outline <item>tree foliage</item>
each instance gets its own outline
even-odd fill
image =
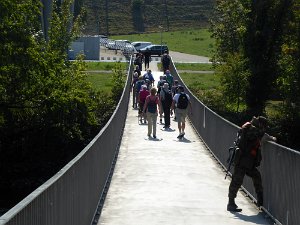
[[[285,103],[272,115],[275,122],[273,123],[274,129],[282,142],[291,146],[300,146],[299,138],[299,128],[298,123],[300,116],[299,110],[300,100],[299,94],[300,88],[300,5],[299,1],[287,0],[218,0],[217,3],[211,29],[217,44],[217,49],[213,59],[218,71],[222,77],[224,98],[228,104],[235,105],[237,100],[241,100],[241,104],[246,104],[246,109],[245,114],[247,120],[254,115],[266,114],[266,105],[269,100],[280,100]]]
[[[299,3],[289,0],[260,0],[256,1],[244,0],[232,0],[228,1],[222,0],[218,0],[216,8],[216,14],[212,22],[212,28],[213,36],[217,41],[217,50],[214,58],[215,62],[220,62],[222,66],[226,66],[234,56],[238,54],[241,60],[248,62],[241,69],[240,74],[245,72],[249,75],[247,79],[248,83],[245,95],[245,101],[248,111],[253,114],[264,114],[266,103],[272,93],[275,82],[279,76],[278,59],[283,46],[282,45],[285,34],[286,25],[290,23],[289,16],[291,12],[291,6]],[[227,75],[224,72],[225,80]],[[231,72],[236,74],[236,70]]]
[[[248,82],[247,81],[251,73],[247,69],[247,62],[242,56],[237,53],[234,54],[229,55],[227,59],[225,64],[219,66],[220,72],[222,74],[221,78],[223,98],[227,103],[231,105],[228,109],[232,108],[236,108],[236,112],[239,112],[241,105],[245,102],[246,94],[246,90],[248,86]],[[218,74],[218,69],[217,72]]]
[[[0,191],[7,194],[8,206],[12,206],[23,197],[55,173],[91,140],[108,119],[114,104],[108,97],[94,91],[86,80],[85,65],[81,57],[75,62],[68,62],[67,57],[67,49],[72,39],[78,35],[82,22],[81,17],[73,18],[70,8],[72,1],[66,0],[60,4],[53,4],[52,18],[49,33],[49,39],[45,40],[41,31],[40,17],[41,0],[0,0],[0,7],[0,132]]]

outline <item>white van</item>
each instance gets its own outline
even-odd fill
[[[152,44],[151,42],[147,42],[137,41],[138,42],[133,42],[131,43],[134,47],[137,53],[141,48],[144,48]]]

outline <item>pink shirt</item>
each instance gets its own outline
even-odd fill
[[[150,93],[147,89],[145,90],[141,90],[139,94],[140,94],[140,102],[143,102],[141,103],[145,102],[147,96],[151,94]]]

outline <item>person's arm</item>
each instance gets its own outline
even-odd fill
[[[171,106],[171,111],[175,109],[175,99],[173,98]]]
[[[267,141],[271,141],[276,142],[277,140],[277,138],[266,133],[265,133],[261,140],[261,143],[265,143]]]
[[[140,92],[137,92],[137,102],[140,103]]]
[[[162,117],[163,111],[162,110],[161,101],[158,97],[158,103],[159,113],[160,117]]]
[[[149,96],[147,96],[145,102],[143,110],[143,113],[146,113],[146,111],[149,99]]]
[[[162,87],[160,91],[160,97],[159,95],[160,99],[160,100],[164,100],[164,92]]]

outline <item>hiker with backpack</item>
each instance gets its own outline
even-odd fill
[[[189,95],[184,92],[184,88],[183,86],[179,86],[178,89],[178,93],[173,97],[172,108],[171,106],[172,111],[176,106],[175,116],[176,114],[176,119],[178,123],[179,134],[177,138],[180,139],[181,139],[184,137],[185,133],[185,120],[187,115],[188,107],[190,108],[190,112],[192,112],[192,106],[191,104]]]
[[[161,58],[161,62],[163,67],[163,71],[165,74],[166,70],[169,70],[171,61],[171,57],[169,55],[167,50],[165,50],[165,51]]]
[[[163,87],[160,92],[160,98],[164,115],[164,118],[165,124],[163,128],[167,129],[170,128],[170,118],[171,110],[170,110],[172,103],[172,95],[170,90],[169,89],[169,85],[168,83],[164,83]]]
[[[143,109],[143,113],[147,115],[148,125],[148,136],[150,139],[152,132],[152,128],[153,130],[153,138],[156,139],[156,125],[158,113],[157,107],[158,105],[159,113],[160,115],[162,112],[161,108],[161,104],[158,96],[156,95],[157,91],[155,87],[152,87],[150,91],[150,95],[148,95],[145,101],[144,107]]]
[[[139,107],[139,115],[138,115],[140,119],[140,123],[142,123],[143,122],[142,119],[144,119],[144,124],[145,122],[146,124],[146,115],[143,114],[143,110],[146,98],[150,95],[149,89],[148,91],[146,84],[142,85],[142,89],[140,91],[138,97],[139,95],[138,99]]]
[[[234,171],[231,182],[229,188],[229,194],[228,192],[229,201],[227,205],[227,211],[236,212],[240,212],[243,210],[236,205],[235,200],[237,193],[243,182],[244,176],[246,175],[251,177],[254,185],[255,191],[257,195],[257,206],[259,207],[263,205],[263,190],[261,174],[257,168],[259,166],[262,159],[261,150],[261,143],[268,140],[276,141],[276,138],[265,133],[267,125],[267,119],[261,115],[257,117],[253,117],[251,121],[244,124],[239,131],[239,137],[237,141],[237,145],[238,149],[235,153],[234,160]]]

